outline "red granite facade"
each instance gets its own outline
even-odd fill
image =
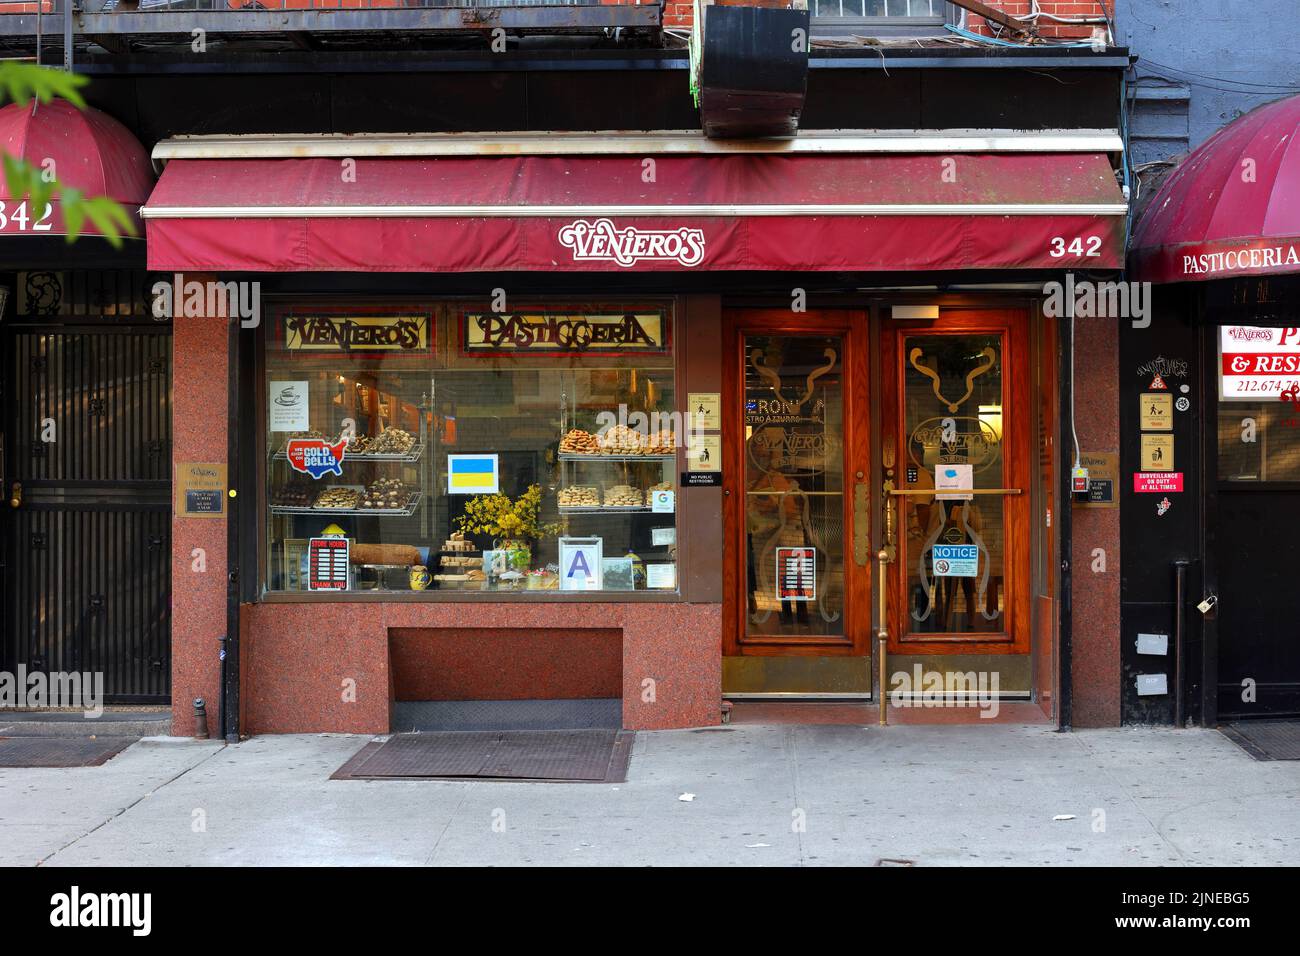
[[[225,633],[227,600],[226,571],[227,522],[225,518],[172,517],[172,724],[175,735],[187,735],[192,732],[194,698],[203,697],[208,704],[209,726],[215,728],[219,697],[220,667],[220,640]],[[225,409],[228,402],[228,322],[223,318],[177,316],[173,319],[173,466],[183,462],[224,463],[227,459],[227,415],[212,411]]]
[[[1075,508],[1072,513],[1072,650],[1073,724],[1080,727],[1113,726],[1120,724],[1120,509]],[[1119,454],[1119,428],[1118,329],[1112,321],[1082,320],[1076,322],[1074,348],[1075,420],[1080,448],[1086,452]]]
[[[550,650],[549,666],[560,671],[568,666],[591,669],[579,656],[588,647],[583,632],[616,632],[621,635],[621,691],[625,729],[664,729],[715,724],[720,721],[721,660],[719,650],[722,611],[719,605],[653,603],[529,604],[481,603],[315,603],[266,603],[244,607],[242,654],[243,733],[347,732],[382,733],[389,731],[390,708],[394,693],[391,646],[395,630],[407,668],[421,656],[418,642],[436,642],[444,632],[455,643],[451,653],[428,651],[428,658],[457,663],[479,678],[485,665],[478,655],[484,645],[504,672],[497,699],[515,696],[523,679],[535,678],[529,697],[550,698],[570,685],[563,677],[549,682],[544,674],[501,656],[502,634],[530,631]],[[482,645],[464,639],[475,630],[481,631]],[[576,631],[579,635],[568,648],[564,643]]]

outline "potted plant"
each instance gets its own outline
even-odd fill
[[[552,527],[539,524],[541,505],[541,490],[539,485],[534,484],[514,500],[502,493],[475,496],[466,503],[465,513],[455,519],[460,530],[467,533],[492,535],[494,549],[510,552],[510,569],[525,572],[531,564],[532,542],[553,531]]]

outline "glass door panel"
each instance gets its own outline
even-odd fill
[[[896,457],[897,468],[886,467],[885,477],[894,484],[890,502],[898,523],[896,559],[890,569],[889,645],[891,654],[1023,654],[1029,651],[1030,587],[1030,419],[1028,324],[1025,312],[953,309],[932,320],[888,320],[883,324],[882,341],[886,384],[882,392],[883,448],[886,461]]]
[[[861,697],[871,692],[870,504],[867,323],[865,313],[845,310],[798,314],[736,309],[725,315],[727,362],[724,373],[724,521],[726,530],[723,662],[723,690],[730,696]]]
[[[997,334],[903,336],[903,408],[906,460],[901,488],[915,490],[949,488],[990,490],[1004,487],[1002,337]],[[945,496],[940,492],[902,497],[903,530],[901,559],[906,570],[907,630],[914,634],[967,634],[1004,631],[1005,506],[1001,494]]]
[[[844,340],[841,336],[745,335],[743,339],[744,373],[743,491],[744,495],[746,600],[744,617],[746,639],[842,636],[844,632],[845,489],[844,448]]]

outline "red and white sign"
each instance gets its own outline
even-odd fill
[[[1181,251],[1182,278],[1212,278],[1233,274],[1249,274],[1288,273],[1300,270],[1300,245],[1294,242],[1281,242],[1266,238],[1235,248],[1222,248],[1212,245]]]
[[[346,537],[318,537],[309,540],[309,564],[308,587],[309,591],[342,591],[348,589],[348,578],[350,543]]]
[[[1285,393],[1296,394],[1300,389],[1300,328],[1272,328],[1234,325],[1220,326],[1220,399],[1227,401],[1256,401],[1281,398]]]
[[[593,220],[576,220],[563,226],[558,233],[559,243],[571,250],[574,261],[603,260],[628,268],[640,261],[673,261],[684,267],[696,266],[704,260],[705,237],[703,229],[685,227],[662,230],[646,230],[631,226],[620,230],[607,217]]]
[[[784,601],[810,602],[816,599],[816,586],[815,549],[811,548],[777,547],[776,552],[776,561],[777,571],[776,592],[777,600]]]
[[[1183,472],[1136,472],[1134,476],[1134,493],[1156,493],[1165,494],[1183,491]]]

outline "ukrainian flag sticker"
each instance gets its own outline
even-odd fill
[[[494,454],[470,455],[454,454],[447,456],[448,464],[448,494],[496,494],[499,490],[499,473],[498,456]]]

